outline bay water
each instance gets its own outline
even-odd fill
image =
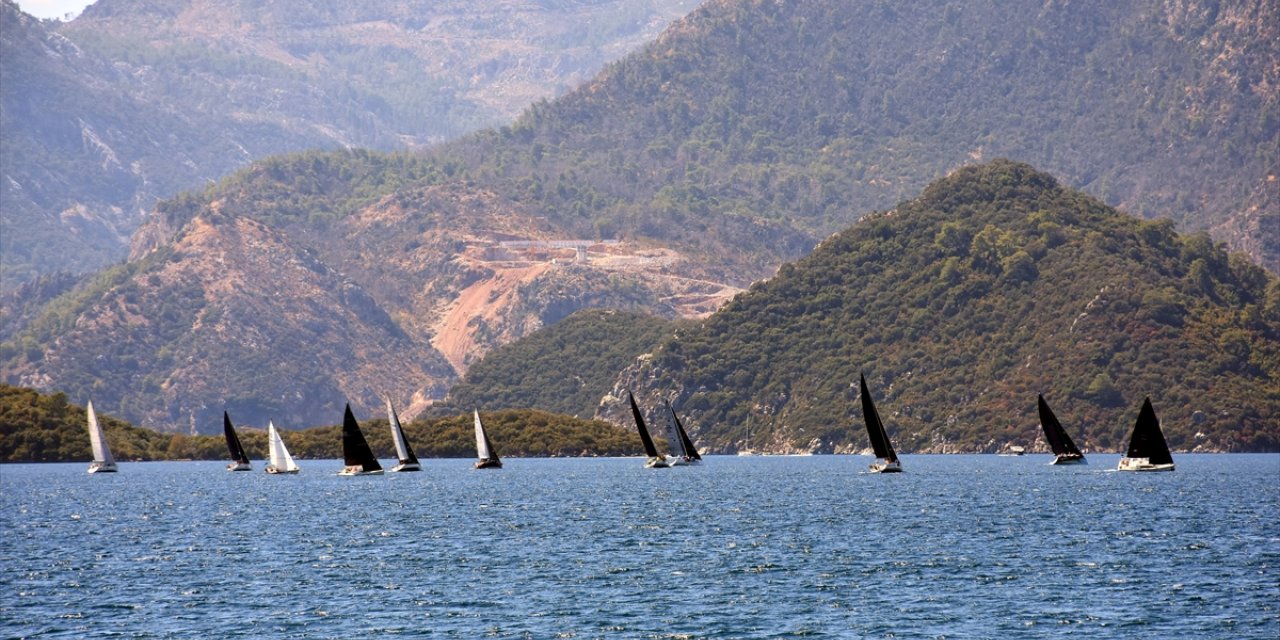
[[[903,456],[905,474],[866,474],[866,456],[708,457],[702,466],[644,470],[643,459],[509,459],[502,470],[475,471],[468,460],[425,460],[423,472],[352,478],[335,476],[342,462],[303,460],[298,476],[271,476],[262,472],[228,473],[219,462],[120,463],[119,474],[85,474],[86,464],[0,465],[0,637],[37,638],[362,637],[517,638],[1121,638],[1280,638],[1280,454],[1176,454],[1173,473],[1115,473],[1116,455],[1093,454],[1085,466],[1051,467],[1045,454],[1016,457],[973,455]]]

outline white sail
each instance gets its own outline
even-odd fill
[[[490,459],[492,455],[489,449],[488,444],[478,412],[478,410],[474,410],[474,421],[478,458],[482,460]]]
[[[402,462],[409,460],[410,458],[406,441],[401,425],[389,399],[386,400],[388,418],[397,455],[397,459]]]
[[[293,472],[299,470],[299,468],[287,450],[279,432],[274,426],[273,422],[269,421],[268,430],[269,456],[269,465],[279,472]]]
[[[116,464],[105,439],[104,432],[98,421],[91,400],[87,404],[87,419],[93,457],[89,470],[90,474],[101,471],[116,471]]]

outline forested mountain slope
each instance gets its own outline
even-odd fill
[[[1123,448],[1143,398],[1150,395],[1174,449],[1278,450],[1280,440],[1280,281],[1237,254],[1229,254],[1203,234],[1179,235],[1168,222],[1144,222],[1124,214],[1023,164],[998,161],[960,170],[928,187],[923,195],[828,238],[811,256],[783,267],[776,279],[756,285],[695,327],[687,327],[623,373],[601,415],[626,422],[625,390],[634,390],[650,405],[671,397],[699,442],[716,450],[846,450],[866,447],[858,396],[857,376],[865,374],[888,429],[901,451],[993,451],[1003,443],[1043,449],[1035,408],[1036,393],[1042,393],[1087,452]]]
[[[269,0],[262,2],[99,0],[68,24],[37,20],[22,13],[11,0],[0,2],[0,83],[3,87],[0,164],[1,288],[10,289],[40,273],[56,270],[85,271],[123,258],[132,231],[157,199],[201,186],[266,155],[310,149],[363,147],[387,150],[417,147],[508,121],[533,100],[561,93],[591,77],[604,64],[651,40],[671,21],[697,6],[693,0],[515,0],[493,3],[428,0]]]

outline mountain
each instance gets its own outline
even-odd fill
[[[1141,217],[1170,218],[1183,230],[1204,230],[1280,272],[1280,187],[1274,161],[1280,142],[1280,92],[1280,5],[1262,0],[1221,2],[1134,0],[1106,3],[888,2],[833,0],[778,2],[712,0],[667,30],[654,44],[609,66],[595,80],[557,101],[537,103],[508,128],[458,144],[452,156],[475,168],[470,174],[527,194],[548,214],[596,226],[719,249],[722,220],[769,220],[821,237],[850,224],[865,211],[889,208],[955,168],[984,158],[1009,157],[1028,162]],[[778,262],[763,238],[738,247]]]
[[[157,200],[208,183],[266,155],[307,149],[364,147],[388,150],[417,147],[509,120],[533,100],[563,92],[593,75],[601,66],[652,39],[664,26],[695,7],[693,0],[512,0],[496,3],[426,0],[212,2],[208,0],[98,0],[70,23],[40,21],[22,13],[11,0],[0,0],[0,129],[3,133],[0,273],[6,290],[45,272],[90,270],[124,258],[130,235]]]
[[[609,393],[614,375],[634,361],[636,355],[656,346],[679,325],[654,316],[608,310],[590,309],[578,312],[560,322],[492,350],[470,367],[461,381],[451,387],[445,402],[433,410],[458,412],[470,407],[483,407],[488,409],[534,407],[558,413],[581,416],[594,416],[602,397]]]
[[[1087,452],[1123,448],[1143,397],[1150,396],[1174,450],[1280,451],[1280,281],[1238,254],[1230,254],[1203,233],[1179,235],[1168,221],[1145,222],[1127,215],[1024,164],[998,161],[960,169],[926,188],[922,195],[827,238],[812,254],[781,269],[777,277],[758,284],[697,325],[686,327],[620,374],[598,417],[626,422],[625,390],[633,390],[648,406],[671,396],[692,434],[712,450],[847,451],[866,447],[858,400],[858,374],[864,374],[896,446],[903,452],[993,451],[1007,443],[1043,450],[1034,399],[1041,392]]]
[[[135,235],[131,262],[69,289],[43,280],[25,291],[55,300],[1,302],[30,320],[6,322],[0,356],[6,381],[86,397],[96,383],[112,390],[101,404],[131,420],[187,431],[193,406],[198,429],[211,428],[222,398],[259,394],[250,374],[234,386],[202,389],[174,405],[110,369],[94,370],[70,345],[113,345],[113,327],[94,320],[121,305],[120,294],[166,284],[159,254],[206,226],[227,227],[223,219],[253,221],[285,254],[311,257],[333,274],[328,284],[362,292],[377,313],[355,313],[362,331],[399,331],[414,349],[409,377],[396,383],[397,400],[423,410],[487,351],[589,307],[612,307],[671,318],[704,316],[742,287],[774,275],[778,265],[802,256],[821,238],[917,192],[930,180],[993,152],[1033,160],[1062,179],[1143,215],[1168,217],[1186,229],[1219,227],[1223,219],[1260,221],[1275,213],[1268,174],[1277,138],[1273,91],[1275,6],[1257,1],[1227,4],[1124,2],[1090,7],[993,3],[763,2],[715,0],[669,28],[660,39],[561,99],[534,104],[510,126],[478,133],[413,155],[356,151],[310,152],[262,160],[210,187],[162,202]],[[272,326],[280,338],[221,352],[220,367],[250,372],[261,357],[282,362],[332,358],[309,350],[275,348],[299,331],[356,332],[355,324],[336,325],[350,312],[319,305]],[[161,384],[196,361],[168,361],[169,343],[209,344],[223,339],[211,324],[177,315],[166,340],[142,342],[126,361],[148,368],[140,377]],[[326,372],[321,393],[337,390],[366,408],[381,381],[359,380],[345,371],[376,368],[371,359]],[[250,271],[265,310],[303,305],[285,299],[311,290],[271,284],[277,273]],[[238,285],[215,269],[193,270],[205,294]],[[1239,237],[1265,249],[1274,224]],[[171,260],[220,264],[208,258],[179,253]],[[290,411],[312,411],[293,394]],[[289,371],[316,371],[318,366],[301,361]],[[357,350],[355,358],[375,358],[378,352]],[[251,255],[252,246],[226,256]]]
[[[0,305],[25,319],[7,324],[0,356],[7,383],[61,391],[136,423],[168,431],[211,433],[218,431],[224,408],[252,423],[317,424],[330,418],[347,402],[365,413],[377,410],[389,395],[409,418],[439,399],[475,359],[493,347],[557,322],[582,308],[642,309],[666,317],[707,315],[741,289],[698,277],[701,263],[670,249],[628,242],[576,239],[503,196],[460,183],[401,185],[424,180],[439,169],[415,155],[354,152],[304,154],[263,161],[204,191],[161,203],[149,224],[137,234],[134,259],[74,283],[42,278],[22,289],[33,296],[53,296],[38,303],[8,295]]]

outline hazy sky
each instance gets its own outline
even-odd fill
[[[93,0],[17,0],[18,5],[23,12],[41,18],[60,18],[69,13],[79,13],[86,6],[93,3]]]

